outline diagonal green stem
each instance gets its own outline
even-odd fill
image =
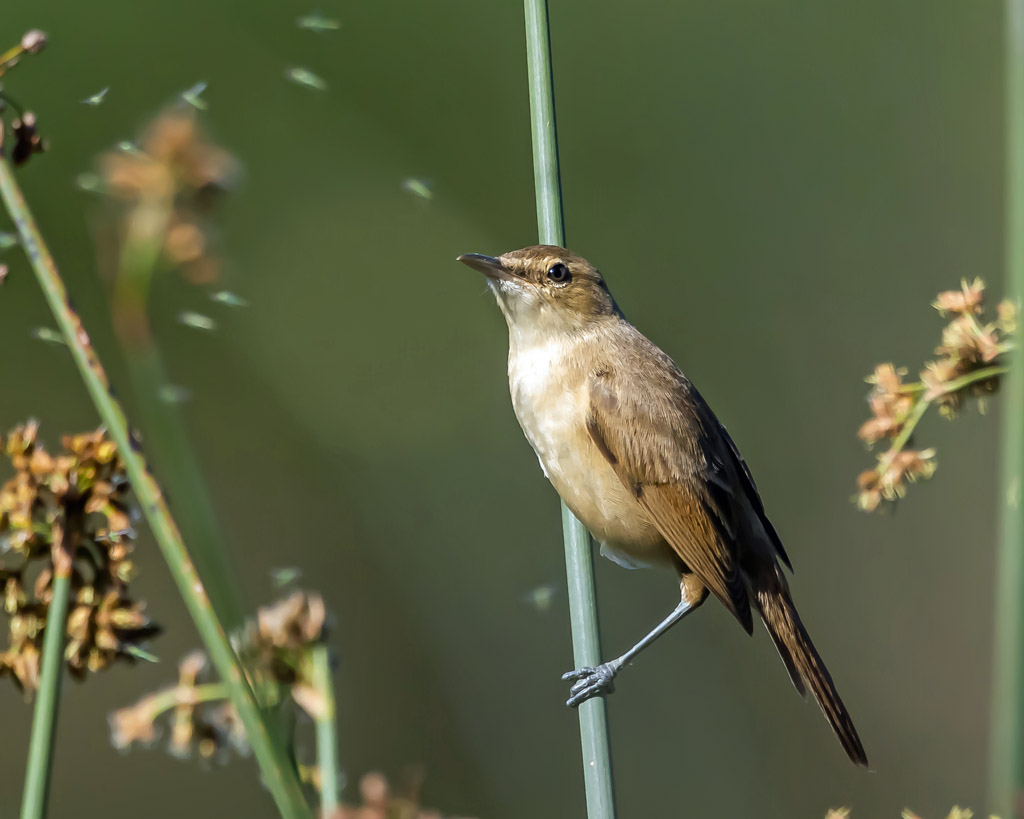
[[[213,608],[157,483],[149,472],[136,435],[130,435],[124,414],[112,394],[107,376],[79,317],[70,305],[62,279],[30,212],[6,157],[0,157],[0,196],[17,228],[23,247],[96,409],[117,446],[140,506],[217,671],[228,688],[230,697],[239,715],[267,785],[284,819],[301,819],[309,816],[309,807],[304,798],[294,765],[287,757],[257,703],[242,667]]]
[[[322,699],[322,711],[315,720],[317,755],[317,764],[319,769],[321,802],[321,817],[333,817],[339,806],[338,798],[341,788],[341,779],[338,758],[338,746],[334,689],[330,663],[329,651],[326,645],[320,644],[312,649],[313,673],[313,682]]]
[[[205,481],[180,413],[176,407],[161,399],[161,390],[168,384],[164,364],[148,326],[147,310],[152,281],[162,254],[163,243],[173,210],[173,194],[160,192],[140,199],[128,221],[118,260],[112,297],[113,319],[129,369],[139,424],[146,430],[150,455],[170,496],[175,497],[178,520],[192,550],[198,569],[206,581],[217,616],[231,634],[240,629],[244,621],[244,610],[237,582],[233,582],[233,572]]]
[[[148,431],[147,440],[155,466],[175,503],[176,512],[196,560],[199,571],[206,580],[218,617],[230,633],[234,633],[243,625],[244,617],[239,585],[233,578],[230,561],[201,468],[178,408],[162,400],[160,391],[168,382],[162,357],[156,347],[136,348],[127,345],[123,347],[139,417],[139,424]]]
[[[54,562],[55,571],[52,586],[52,598],[47,611],[43,640],[39,686],[36,696],[30,740],[21,810],[21,819],[41,819],[46,815],[53,756],[53,742],[55,734],[61,684],[64,671],[64,641],[71,582],[71,559],[63,550],[63,527],[55,525]]]
[[[1021,492],[1024,475],[1024,357],[1019,351],[1011,354],[1009,372],[1003,383],[1003,426],[1001,446],[1002,465],[1000,502],[1002,534],[996,557],[994,644],[993,649],[993,686],[990,715],[989,812],[1008,817],[1019,815],[1024,781],[1024,505]],[[1007,270],[1007,295],[1019,305],[1024,297],[1024,0],[1005,0],[1005,86],[1005,254]]]
[[[534,167],[539,234],[541,243],[565,246],[556,128],[547,0],[525,0],[525,16]],[[575,667],[598,666],[601,661],[592,549],[588,532],[563,503],[562,516]],[[588,819],[612,819],[615,815],[613,780],[604,698],[593,698],[579,705],[580,728]]]

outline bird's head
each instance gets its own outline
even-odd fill
[[[600,272],[586,260],[565,248],[549,245],[538,245],[508,252],[497,257],[474,254],[464,254],[458,257],[459,261],[484,274],[511,328],[543,330],[575,330],[602,318],[618,315],[618,309]]]

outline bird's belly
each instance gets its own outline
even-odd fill
[[[586,411],[584,390],[544,390],[545,395],[526,396],[513,384],[513,401],[518,419],[548,478],[568,507],[602,545],[602,553],[626,566],[668,565],[674,562],[672,551],[637,501],[628,491],[590,438],[585,425]]]

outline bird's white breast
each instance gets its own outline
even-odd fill
[[[660,561],[650,553],[654,544],[663,541],[591,439],[586,427],[589,410],[589,371],[578,363],[595,359],[591,345],[600,346],[600,339],[587,333],[511,337],[509,376],[513,405],[521,427],[537,455],[545,474],[568,506],[602,544],[602,552],[625,565],[642,565]]]

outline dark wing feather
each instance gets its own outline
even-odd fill
[[[751,633],[752,621],[748,589],[739,568],[737,541],[739,526],[733,492],[736,480],[728,460],[709,463],[703,450],[702,400],[667,358],[657,357],[649,378],[624,384],[615,372],[605,371],[591,379],[588,431],[596,446],[680,558]]]
[[[792,564],[781,540],[773,525],[767,516],[753,477],[745,461],[724,425],[718,422],[722,437],[727,444],[733,460],[737,466],[740,483],[750,507],[756,514],[767,536],[778,556],[789,569],[793,571]]]

